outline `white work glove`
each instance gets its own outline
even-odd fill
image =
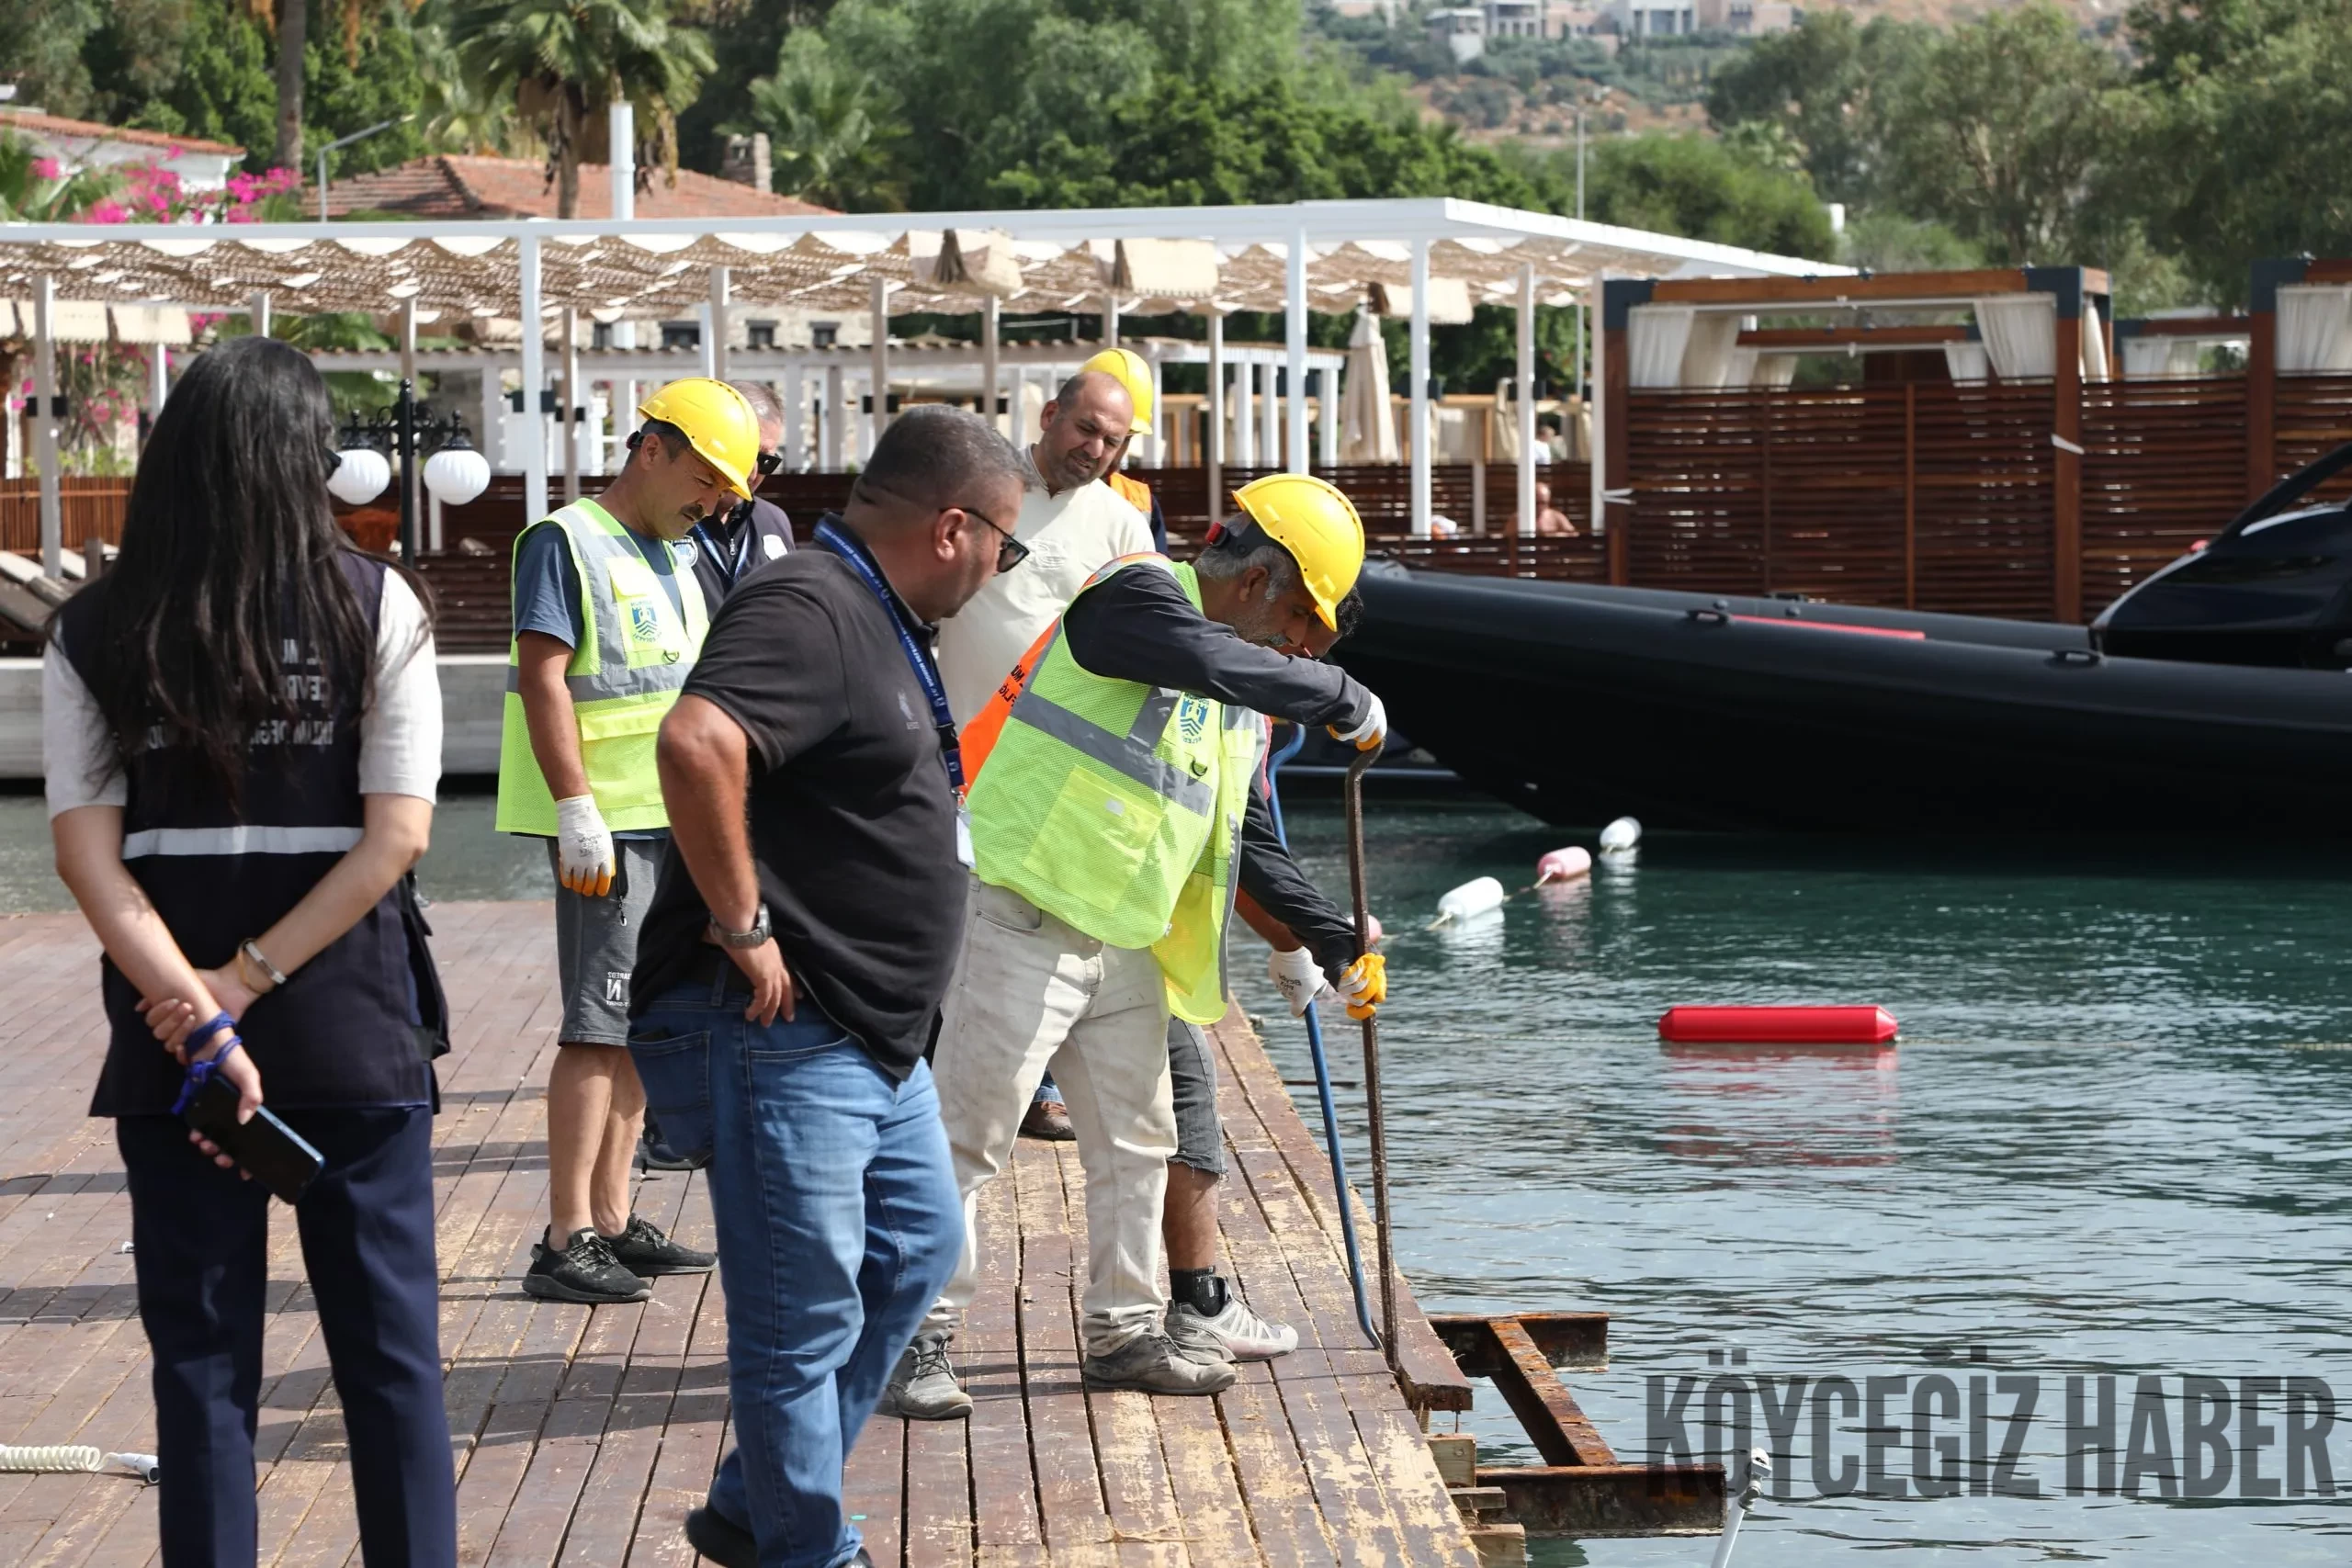
[[[557,800],[559,880],[564,888],[584,896],[608,896],[616,867],[614,840],[591,794]]]
[[[1290,951],[1274,950],[1271,953],[1268,967],[1268,976],[1281,991],[1294,1017],[1302,1016],[1329,985],[1323,972],[1309,950],[1303,946]]]
[[[1385,707],[1376,694],[1366,692],[1371,705],[1364,719],[1354,728],[1344,732],[1337,726],[1329,726],[1329,732],[1340,742],[1351,745],[1360,750],[1370,750],[1384,744],[1386,731]]]

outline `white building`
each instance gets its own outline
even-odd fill
[[[220,190],[244,155],[244,149],[204,140],[71,119],[0,101],[0,132],[12,132],[28,141],[40,155],[57,160],[68,173],[92,168],[152,166],[175,173],[183,189],[203,192]]]

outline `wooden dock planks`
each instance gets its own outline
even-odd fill
[[[1354,1322],[1327,1172],[1254,1037],[1234,1020],[1216,1032],[1233,1169],[1222,1190],[1227,1275],[1256,1309],[1300,1328],[1298,1353],[1245,1368],[1233,1389],[1214,1399],[1182,1400],[1086,1390],[1080,1376],[1085,1250],[1082,1173],[1074,1148],[1025,1142],[979,1202],[982,1282],[954,1354],[977,1404],[969,1422],[871,1421],[848,1460],[844,1502],[877,1563],[895,1568],[1471,1566],[1476,1560],[1407,1404]],[[545,1219],[544,1087],[558,1015],[547,905],[471,903],[432,911],[457,1028],[435,1139],[443,1337],[466,1568],[690,1568],[680,1521],[703,1497],[728,1440],[725,1300],[717,1277],[662,1279],[645,1303],[594,1310],[525,1298],[518,1282]],[[0,955],[20,999],[14,1024],[0,1024],[0,1144],[13,1152],[0,1177],[0,1441],[152,1447],[153,1416],[131,1280],[128,1203],[109,1128],[84,1116],[103,1045],[92,942],[78,918],[0,919]],[[293,1224],[275,1214],[258,1463],[264,1563],[278,1568],[342,1568],[359,1560],[342,1422]],[[59,1568],[142,1568],[155,1559],[153,1495],[121,1476],[0,1475],[0,1559]],[[709,1246],[713,1228],[702,1176],[651,1175],[640,1186],[639,1210],[694,1245]],[[1412,1308],[1415,1350],[1436,1340]]]

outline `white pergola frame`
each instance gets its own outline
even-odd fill
[[[1519,450],[1533,451],[1535,305],[1581,303],[1596,317],[1604,276],[1834,276],[1851,268],[1446,197],[1276,205],[568,221],[517,220],[424,224],[288,223],[213,227],[0,225],[0,286],[37,301],[35,438],[41,474],[42,566],[53,575],[62,564],[62,503],[56,471],[53,351],[47,322],[61,288],[78,298],[269,313],[268,293],[174,299],[105,282],[159,256],[187,257],[218,246],[243,247],[246,255],[289,255],[317,244],[346,293],[313,310],[369,309],[346,301],[349,288],[365,287],[369,258],[385,258],[422,240],[453,255],[481,256],[510,243],[525,389],[548,386],[543,323],[552,307],[568,324],[595,301],[546,299],[541,267],[548,248],[613,239],[651,255],[703,245],[707,254],[741,243],[741,264],[708,264],[710,309],[762,300],[760,257],[802,237],[842,236],[845,254],[891,253],[902,270],[913,233],[1004,235],[1012,243],[1077,247],[1119,241],[1211,240],[1228,256],[1255,246],[1283,255],[1284,280],[1278,302],[1206,296],[1172,303],[1210,316],[1212,364],[1218,362],[1222,316],[1232,309],[1281,309],[1286,317],[1287,451],[1306,452],[1309,265],[1347,246],[1371,268],[1402,248],[1410,287],[1412,532],[1430,530],[1429,344],[1431,246],[1451,242],[1453,254],[1484,257],[1481,298],[1517,308]],[[893,276],[869,266],[874,385],[888,387],[888,318]],[[547,511],[548,468],[541,425],[531,421],[525,442],[526,507],[534,515]],[[408,282],[405,299],[388,282],[376,310],[405,310],[405,370],[413,365],[415,323],[424,310],[446,308]],[[983,361],[992,382],[998,367],[995,296],[973,296],[984,317]],[[1532,528],[1535,464],[1519,465],[1519,526]],[[302,278],[323,271],[290,276],[280,292],[289,310],[303,312]],[[1108,326],[1124,303],[1106,283],[1099,296]],[[711,333],[713,373],[727,375],[729,350]],[[1600,465],[1594,465],[1593,520],[1603,527]],[[1592,385],[1603,384],[1600,334],[1594,334]],[[862,270],[851,260],[828,284],[843,285]],[[449,299],[447,306],[480,308],[481,300]],[[1222,398],[1212,374],[1212,411]]]

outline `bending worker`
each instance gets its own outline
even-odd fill
[[[977,1285],[976,1194],[1009,1156],[1022,1115],[1048,1061],[1058,1063],[1085,1173],[1090,1258],[1083,1317],[1083,1373],[1090,1387],[1213,1394],[1234,1382],[1231,1361],[1179,1348],[1165,1334],[1158,1265],[1168,1161],[1177,1149],[1167,1043],[1170,1015],[1212,1023],[1225,1013],[1224,928],[1238,881],[1278,920],[1315,923],[1262,869],[1282,857],[1251,788],[1264,745],[1261,712],[1371,747],[1385,731],[1381,702],[1340,669],[1278,651],[1306,645],[1311,625],[1328,626],[1363,566],[1363,535],[1355,509],[1326,480],[1285,473],[1256,480],[1235,494],[1246,515],[1213,539],[1195,564],[1145,553],[1111,563],[1019,661],[964,739],[976,864],[963,952],[944,1008],[934,1067],[967,1230],[964,1258],[894,1378],[894,1402],[902,1414],[946,1416],[968,1411],[945,1347]],[[1385,997],[1381,958],[1335,953],[1327,975],[1350,1004],[1369,1010]]]
[[[555,874],[558,967],[563,1010],[547,1097],[550,1224],[522,1284],[533,1297],[595,1304],[644,1300],[652,1276],[710,1271],[716,1256],[683,1247],[631,1211],[630,1183],[646,1100],[628,1051],[630,974],[670,836],[655,756],[657,733],[697,658],[708,623],[704,596],[678,546],[696,525],[750,496],[759,444],[758,420],[742,395],[723,382],[695,377],[666,384],[641,405],[626,467],[599,499],[577,501],[526,529],[515,544],[513,642],[501,752],[496,829],[547,838]]]

